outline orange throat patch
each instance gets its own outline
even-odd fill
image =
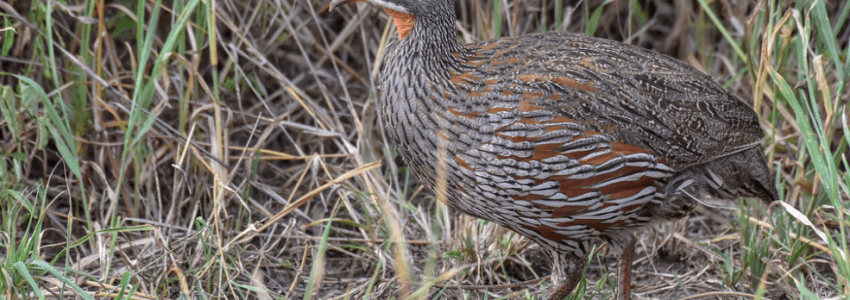
[[[399,39],[403,39],[413,30],[414,22],[415,17],[411,14],[399,12],[388,8],[383,7],[386,13],[388,13],[392,18],[396,26],[399,35]]]

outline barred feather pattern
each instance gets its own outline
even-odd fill
[[[606,241],[619,258],[618,299],[630,299],[630,271],[635,244],[632,231],[656,219],[680,219],[695,207],[697,199],[755,197],[768,201],[778,199],[766,158],[759,145],[764,136],[756,113],[747,104],[730,94],[705,74],[671,57],[630,45],[563,32],[550,32],[460,45],[456,38],[453,0],[332,0],[331,7],[365,1],[382,7],[396,23],[399,34],[386,50],[377,99],[384,128],[394,147],[426,187],[443,196],[447,204],[458,211],[501,224],[549,249],[553,257],[552,287],[547,291],[548,299],[564,299],[578,283],[590,246]]]
[[[433,47],[435,35],[419,36],[417,31],[390,46],[381,78],[379,101],[387,133],[405,160],[428,187],[436,187],[436,161],[446,162],[448,183],[446,192],[448,205],[462,212],[501,224],[553,250],[583,256],[598,238],[606,239],[624,229],[646,224],[655,216],[671,218],[684,216],[695,204],[691,196],[742,196],[775,197],[775,191],[769,190],[769,173],[758,145],[763,135],[753,110],[698,71],[674,59],[644,49],[580,35],[554,32],[464,45],[450,43],[444,47]],[[738,156],[757,157],[750,169],[729,168],[729,161],[748,163]],[[439,139],[446,140],[445,149],[439,149]],[[744,188],[742,182],[756,182]]]

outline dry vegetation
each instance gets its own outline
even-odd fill
[[[380,9],[360,3],[327,13],[327,1],[125,1],[71,0],[63,2],[0,0],[0,219],[0,298],[253,299],[378,299],[401,298],[456,299],[537,298],[545,287],[552,260],[537,246],[503,228],[449,211],[421,186],[388,145],[378,125],[372,81],[379,69],[379,57],[393,29]],[[784,204],[765,207],[754,201],[718,202],[683,221],[661,225],[640,235],[635,269],[637,298],[674,299],[711,292],[707,299],[848,298],[847,211],[845,106],[849,26],[847,2],[728,0],[706,1],[482,1],[462,0],[457,3],[460,39],[470,41],[555,29],[579,32],[635,44],[677,57],[708,73],[735,94],[754,102],[768,137],[764,145],[775,169]],[[595,255],[579,298],[610,298],[614,283],[614,259]]]

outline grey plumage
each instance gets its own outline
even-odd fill
[[[569,33],[549,32],[462,45],[455,39],[453,3],[449,0],[370,0],[385,9],[399,26],[399,39],[389,46],[380,78],[378,101],[386,130],[394,146],[429,189],[437,187],[437,162],[445,162],[447,181],[445,191],[448,205],[462,212],[501,224],[535,241],[552,252],[556,264],[553,280],[559,286],[551,290],[552,299],[568,294],[576,284],[590,246],[605,240],[621,255],[620,298],[628,298],[627,280],[635,240],[627,229],[648,224],[653,217],[678,218],[687,214],[697,203],[692,197],[756,197],[769,201],[778,198],[760,143],[764,136],[756,113],[745,103],[723,89],[708,76],[673,58],[631,45]],[[352,1],[334,0],[334,5]]]

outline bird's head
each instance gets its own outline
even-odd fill
[[[386,9],[390,9],[402,13],[406,13],[410,14],[412,8],[415,8],[414,1],[410,0],[332,0],[329,8],[331,11],[336,7],[348,4],[360,2],[364,2],[371,3]]]
[[[384,9],[392,18],[397,27],[400,39],[402,39],[412,32],[417,19],[428,18],[435,16],[446,16],[446,10],[449,10],[449,15],[453,16],[453,11],[451,10],[452,0],[332,0],[329,7],[330,10],[343,5],[360,2],[370,3],[378,6]]]

